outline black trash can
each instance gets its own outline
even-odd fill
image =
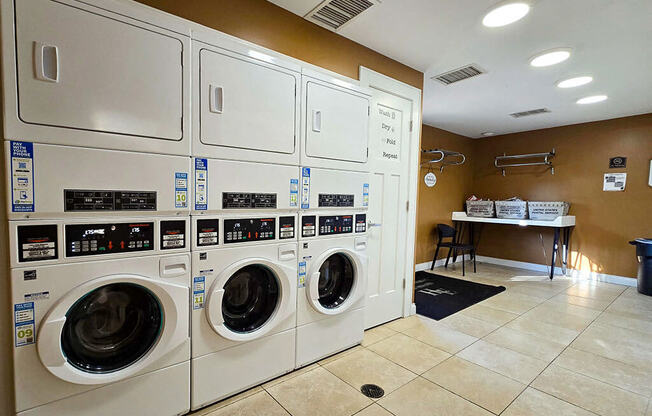
[[[638,292],[652,297],[652,238],[639,238],[629,243],[636,246],[636,253],[639,263],[637,287],[638,288]]]

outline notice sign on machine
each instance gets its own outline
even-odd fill
[[[380,138],[379,155],[382,159],[400,162],[401,138],[402,112],[380,104],[379,103],[377,108],[378,114],[379,132],[378,137]]]
[[[627,174],[625,173],[609,173],[604,175],[603,191],[623,191],[625,190]]]
[[[34,343],[34,302],[23,302],[25,303],[14,304],[15,342],[16,347],[28,345]]]
[[[33,144],[28,142],[24,142],[10,141],[11,151],[11,162],[12,188],[12,212],[34,212],[34,185],[33,162]]]
[[[199,276],[193,278],[193,309],[195,310],[200,309],[204,307],[205,299],[205,276]]]

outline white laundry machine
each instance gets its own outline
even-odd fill
[[[256,210],[263,212],[294,212],[298,209],[299,191],[299,168],[295,166],[214,159],[193,158],[194,196],[194,203],[192,207],[192,215],[203,215]]]
[[[364,329],[364,310],[367,276],[367,258],[366,215],[363,210],[339,210],[307,212],[300,213],[301,231],[299,242],[299,287],[297,295],[297,333],[296,368],[300,367],[358,344],[362,341]]]
[[[131,2],[98,0],[0,0],[2,66],[3,137],[41,143],[166,154],[189,155],[191,145],[190,130],[190,26],[182,19]]]
[[[370,93],[367,89],[359,86],[357,81],[345,78],[335,74],[302,68],[302,113],[300,165],[304,166],[357,171],[368,171],[368,149],[369,131]]]
[[[261,212],[249,212],[229,215],[194,217],[192,265],[193,286],[192,314],[191,409],[197,409],[293,370],[295,362],[296,287],[297,269],[296,214],[272,214]]]
[[[7,212],[10,219],[20,219],[156,215],[183,216],[189,215],[191,191],[189,187],[191,158],[184,156],[163,155],[34,143],[21,141],[5,141],[4,145],[7,183]]]
[[[300,207],[303,211],[317,209],[321,210],[346,209],[368,209],[369,203],[369,187],[370,177],[369,173],[352,171],[347,171],[319,168],[301,167]]]
[[[132,415],[178,415],[188,412],[190,384],[190,337],[189,332],[190,266],[189,245],[185,242],[190,219],[174,217],[121,217],[117,218],[82,218],[59,220],[10,221],[11,287],[14,321],[13,345],[16,413],[21,416],[112,416],[117,414]]]
[[[292,165],[297,166],[299,161],[299,144],[301,69],[300,65],[276,54],[215,31],[193,31],[192,49],[193,79],[192,101],[194,110],[193,119],[193,137],[192,156]]]

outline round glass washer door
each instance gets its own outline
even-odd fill
[[[115,372],[131,365],[146,355],[159,339],[162,330],[163,318],[163,309],[156,296],[145,287],[130,283],[112,283],[95,288],[81,298],[70,307],[66,314],[66,320],[61,333],[61,349],[68,362],[74,367],[85,372],[99,374]]]
[[[239,269],[229,277],[223,287],[224,292],[222,300],[221,308],[224,325],[230,330],[237,333],[250,333],[257,330],[270,320],[276,310],[280,300],[280,289],[277,277],[268,267],[260,264],[250,264]]]
[[[319,270],[319,279],[318,284],[319,302],[325,309],[335,309],[341,306],[348,298],[351,294],[355,281],[355,269],[353,263],[347,255],[338,252],[330,255],[322,263]]]

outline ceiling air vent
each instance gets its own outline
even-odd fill
[[[471,64],[448,72],[431,77],[431,79],[438,81],[446,85],[448,85],[470,78],[477,76],[481,74],[486,73],[480,67],[474,64]]]
[[[374,5],[380,2],[379,0],[325,0],[303,17],[329,30],[336,31],[356,17],[360,14]]]
[[[550,113],[550,110],[546,108],[540,108],[538,109],[531,110],[520,112],[512,113],[509,115],[515,118],[518,118],[535,115],[545,113]]]

